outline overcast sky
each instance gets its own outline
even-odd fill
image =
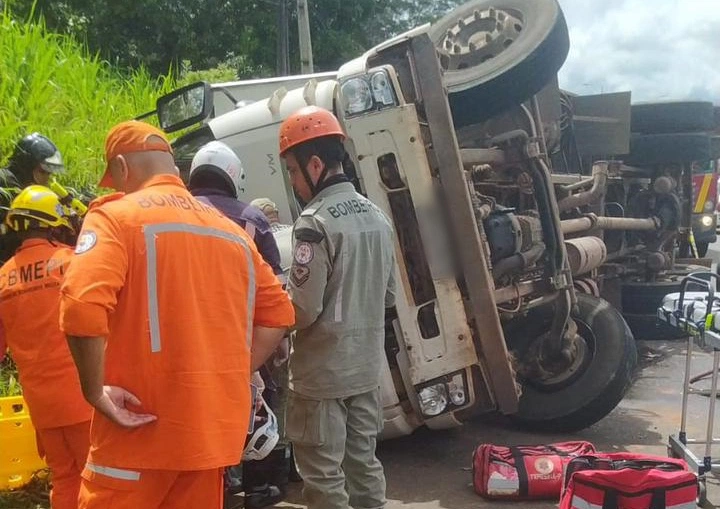
[[[694,99],[711,100],[720,106],[720,0],[559,0],[565,14],[570,33],[570,53],[560,73],[560,83],[563,88],[576,93],[585,94],[631,90],[633,102],[678,99]]]

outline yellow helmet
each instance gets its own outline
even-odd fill
[[[6,218],[6,224],[15,231],[22,231],[34,228],[51,228],[63,226],[73,230],[58,196],[49,188],[39,185],[30,185],[21,191],[12,202]]]

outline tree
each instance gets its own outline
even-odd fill
[[[8,0],[8,6],[18,19],[38,19],[42,17],[50,30],[73,35],[86,43],[89,49],[116,65],[129,68],[146,67],[155,75],[181,70],[181,62],[189,62],[193,69],[211,68],[223,63],[235,66],[240,78],[273,75],[276,60],[277,18],[277,2],[290,0],[137,0],[119,3],[115,0]],[[318,70],[333,70],[374,45],[396,34],[435,18],[460,2],[456,0],[439,0],[433,3],[422,0],[309,0],[315,64]],[[298,71],[297,30],[294,9],[290,8],[292,70]]]

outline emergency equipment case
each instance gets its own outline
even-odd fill
[[[532,446],[513,446],[509,447],[490,444],[482,444],[476,448],[473,457],[473,484],[476,493],[486,498],[511,500],[558,499],[561,493],[563,472],[565,466],[573,457],[596,452],[592,443],[581,441],[572,441],[546,445]]]
[[[601,509],[695,509],[698,492],[698,480],[696,474],[690,471],[685,461],[678,459],[631,453],[617,453],[605,454],[599,453],[572,458],[567,465],[564,477],[564,490],[559,509],[585,509],[589,507]]]

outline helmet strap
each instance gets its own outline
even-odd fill
[[[316,187],[314,183],[312,182],[312,178],[307,170],[306,166],[301,165],[300,168],[303,176],[310,190],[312,198],[313,197],[315,197],[316,193]]]
[[[329,171],[329,169],[326,165],[323,169],[320,175],[316,184],[313,184],[311,177],[308,171],[306,166],[301,166],[301,170],[304,178],[311,192],[311,196],[314,198],[319,192],[322,188],[322,184],[325,180]]]

